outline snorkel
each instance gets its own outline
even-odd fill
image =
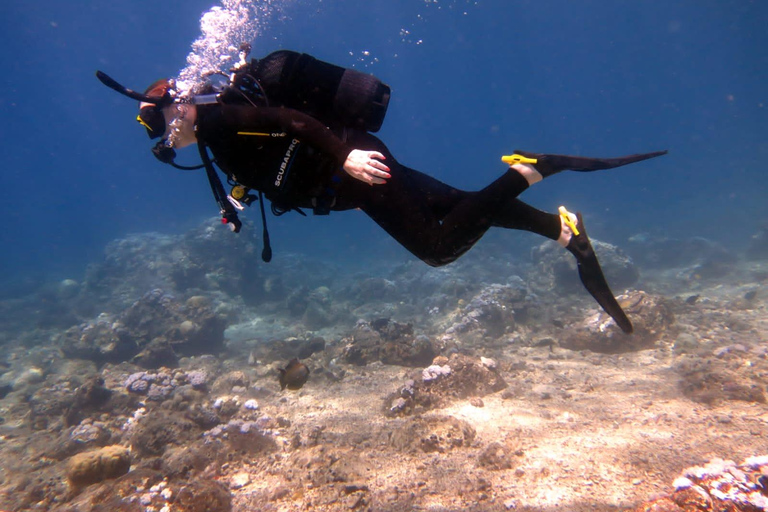
[[[141,102],[153,104],[161,108],[174,102],[174,96],[169,89],[163,96],[149,96],[130,89],[122,85],[102,71],[98,70],[96,72],[96,76],[103,84],[121,94],[130,98]]]

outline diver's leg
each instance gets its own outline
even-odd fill
[[[575,256],[580,278],[585,288],[625,333],[631,333],[634,328],[611,292],[585,230],[581,214],[572,214],[563,208],[560,215],[550,214],[534,208],[519,200],[514,200],[498,212],[499,216],[493,222],[493,226],[530,231],[536,233],[556,241]]]
[[[401,165],[390,155],[379,148],[387,157],[391,177],[386,184],[371,186],[345,175],[337,190],[337,209],[360,208],[410,252],[432,266],[439,266],[451,263],[472,247],[492,225],[497,216],[497,211],[527,188],[529,184],[522,175],[513,171],[506,172],[483,190],[476,192],[467,192],[449,186],[429,176]]]
[[[390,159],[391,177],[386,184],[371,186],[350,178],[339,197],[354,198],[355,205],[360,208],[396,240],[413,254],[432,266],[441,266],[454,261],[470,249],[491,226],[530,231],[557,241],[576,257],[580,277],[585,287],[598,303],[616,322],[624,332],[632,332],[632,326],[608,286],[585,231],[581,215],[573,216],[566,212],[559,216],[542,212],[514,198],[528,187],[528,179],[521,173],[510,170],[481,191],[467,192],[456,189],[426,175],[400,165]]]
[[[367,150],[377,150],[386,156],[386,162],[391,170],[391,175],[386,184],[370,186],[344,175],[338,190],[338,209],[360,208],[410,252],[432,266],[441,266],[452,262],[469,250],[482,236],[492,224],[494,210],[518,195],[528,187],[528,182],[518,173],[513,171],[507,172],[480,192],[468,192],[457,189],[427,175],[399,164],[382,142],[370,134],[359,132],[350,132],[347,142],[349,146]]]
[[[344,185],[339,190],[339,205],[352,204],[363,211],[392,237],[413,254],[431,266],[442,266],[456,260],[481,238],[490,226],[489,219],[463,219],[457,224],[446,225],[444,219],[452,214],[457,204],[461,204],[472,193],[459,190],[446,185],[439,181],[388,160],[391,177],[386,184],[370,186],[351,178],[344,180]],[[448,230],[459,230],[452,236],[445,236]]]
[[[518,199],[513,199],[500,209],[494,219],[492,225],[498,227],[509,229],[529,231],[540,235],[555,241],[557,241],[561,235],[561,223],[560,216],[556,214],[551,214],[537,209],[529,205]]]
[[[613,158],[595,158],[561,155],[541,154],[517,150],[514,153],[536,161],[532,162],[515,164],[511,167],[520,168],[525,167],[531,172],[536,172],[543,178],[547,177],[565,170],[571,170],[581,172],[589,172],[614,168],[660,156],[667,154],[667,151],[660,151],[642,154],[636,154]]]

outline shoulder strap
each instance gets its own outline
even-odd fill
[[[238,217],[235,207],[228,201],[226,193],[213,165],[208,154],[206,146],[202,142],[198,141],[198,149],[215,199],[220,209],[223,223],[229,224],[233,232],[237,233],[241,230],[242,224]]]

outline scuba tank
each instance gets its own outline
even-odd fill
[[[282,106],[300,111],[315,118],[332,128],[350,128],[376,133],[381,127],[385,117],[391,93],[390,87],[374,76],[352,69],[345,68],[319,60],[309,55],[281,49],[261,59],[252,59],[250,63],[238,72],[232,85],[238,87],[240,83],[255,79],[270,106]]]

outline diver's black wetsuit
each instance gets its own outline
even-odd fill
[[[465,192],[398,163],[383,143],[373,135],[384,121],[391,89],[373,76],[325,63],[307,55],[283,50],[247,64],[244,56],[250,47],[241,47],[241,61],[227,87],[218,92],[212,87],[197,100],[196,134],[198,147],[213,193],[225,221],[236,233],[241,227],[233,197],[227,197],[207,152],[212,150],[217,163],[233,183],[260,191],[272,202],[274,212],[309,207],[318,214],[360,208],[409,251],[433,267],[451,263],[471,248],[491,226],[531,231],[556,241],[563,234],[566,248],[576,258],[579,276],[586,289],[626,334],[634,328],[608,286],[579,214],[573,215],[561,207],[561,215],[546,214],[516,199],[528,186],[527,180],[515,170],[507,171],[481,191]],[[587,172],[618,167],[667,154],[663,151],[612,158],[597,158],[532,153],[518,150],[506,160],[529,165],[542,179],[565,170]],[[167,79],[154,83],[144,95],[126,88],[99,70],[96,77],[109,88],[140,102],[139,120],[153,139],[167,131],[164,107],[183,102],[172,94],[175,85]],[[385,155],[391,176],[385,184],[369,185],[348,175],[342,167],[352,150],[376,151]],[[191,169],[175,164],[173,146],[162,140],[152,151],[158,159],[182,169]],[[265,220],[263,261],[271,260]],[[241,188],[233,188],[232,194],[250,201]],[[216,103],[205,103],[214,95]]]
[[[527,180],[515,171],[508,171],[482,190],[475,192],[459,190],[425,174],[401,165],[379,139],[367,132],[345,129],[337,135],[318,121],[298,111],[290,109],[215,104],[198,106],[197,139],[210,148],[222,170],[240,184],[261,191],[279,208],[312,208],[320,204],[336,211],[360,208],[410,252],[431,266],[450,264],[472,247],[491,226],[531,231],[555,240],[560,236],[561,224],[558,216],[540,211],[516,199],[528,186]],[[350,176],[341,167],[352,149],[378,151],[384,154],[392,175],[386,184],[369,185]]]

